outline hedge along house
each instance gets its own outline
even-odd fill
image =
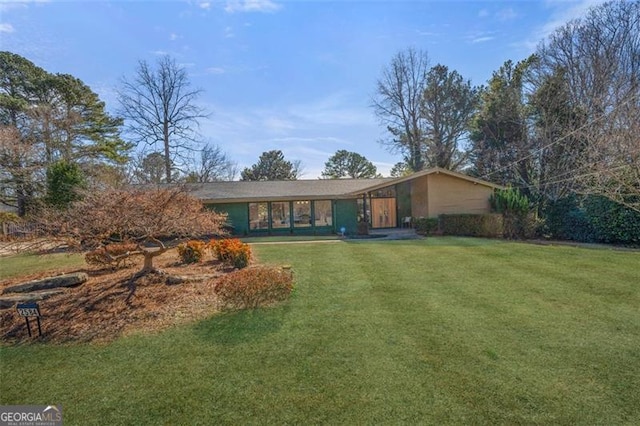
[[[228,214],[228,223],[234,235],[322,234],[339,233],[343,227],[348,235],[355,233],[359,222],[368,219],[371,228],[394,228],[402,225],[403,217],[436,217],[441,214],[486,213],[490,212],[489,197],[501,186],[437,167],[398,178],[354,179],[331,179],[276,181],[240,181],[207,183],[190,185],[191,193],[202,200],[208,207]]]

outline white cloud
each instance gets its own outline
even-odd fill
[[[247,167],[256,162],[261,152],[276,149],[282,150],[286,158],[292,160],[302,160],[304,168],[304,179],[314,179],[319,177],[327,159],[339,149],[345,149],[358,152],[373,162],[381,164],[379,172],[388,173],[390,166],[384,167],[392,162],[376,142],[379,130],[371,131],[375,126],[375,118],[361,99],[355,98],[347,93],[341,92],[299,103],[267,104],[263,107],[245,108],[213,104],[203,105],[207,110],[212,112],[211,117],[201,123],[201,133],[226,150],[232,158],[237,161],[240,168]]]
[[[10,0],[8,1],[4,0],[0,0],[0,12],[6,12],[13,9],[23,8],[28,7],[29,4],[36,4],[49,3],[51,0]]]
[[[235,37],[235,33],[233,32],[233,28],[229,26],[227,26],[224,30],[224,38],[231,38]]]
[[[151,53],[158,56],[162,56],[169,55],[169,52],[162,50],[155,50],[157,51],[152,51]]]
[[[212,74],[216,75],[223,74],[225,73],[225,69],[221,67],[208,67],[210,68],[206,68],[205,71],[208,74]]]
[[[227,13],[244,12],[274,12],[280,9],[282,6],[270,0],[228,0],[224,9]]]
[[[484,18],[489,16],[490,14],[488,10],[486,9],[481,9],[478,13],[478,17],[480,18]]]
[[[2,32],[6,33],[10,33],[14,32],[14,27],[9,23],[0,23],[0,33]]]
[[[531,35],[525,40],[517,44],[529,51],[533,51],[539,43],[550,35],[556,30],[570,21],[585,16],[589,9],[605,2],[605,0],[582,0],[578,2],[569,2],[557,0],[552,0],[547,3],[548,7],[555,9],[551,12],[547,21],[542,25],[534,29]]]
[[[205,10],[209,10],[211,6],[211,3],[207,1],[203,1],[198,3],[198,7]]]
[[[169,38],[170,41],[174,41],[178,39],[179,38],[181,37],[178,34],[174,33],[170,33]]]
[[[470,41],[472,44],[481,43],[487,42],[495,39],[495,37],[493,36],[480,36],[482,37],[478,37],[470,39]]]

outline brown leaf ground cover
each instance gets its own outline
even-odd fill
[[[107,342],[119,336],[137,332],[156,332],[178,324],[205,318],[218,311],[216,298],[213,289],[217,278],[229,272],[220,262],[211,260],[196,264],[184,265],[180,263],[175,250],[171,250],[155,259],[154,264],[169,275],[147,275],[138,280],[134,295],[127,300],[130,292],[128,284],[131,276],[140,269],[142,259],[137,259],[129,266],[119,270],[88,268],[34,274],[10,279],[0,282],[0,291],[5,287],[33,279],[64,273],[83,271],[89,274],[89,281],[75,288],[66,288],[64,293],[39,302],[43,335],[42,341],[58,343],[81,341]],[[15,308],[0,310],[0,334],[2,341],[12,343],[29,340],[24,318],[19,316]],[[177,284],[167,284],[167,277],[178,277],[187,279]]]

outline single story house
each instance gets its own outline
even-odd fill
[[[459,173],[439,168],[433,168],[398,178],[293,180],[289,181],[242,181],[218,182],[190,185],[190,192],[213,210],[227,213],[229,224],[234,235],[321,234],[339,233],[343,227],[347,233],[355,233],[359,222],[367,218],[372,229],[401,227],[405,217],[436,217],[441,214],[486,213],[490,212],[489,197],[501,186]]]

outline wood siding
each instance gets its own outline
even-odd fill
[[[490,209],[489,198],[493,192],[493,188],[444,174],[436,174],[425,176],[428,180],[427,204],[428,206],[428,217],[436,217],[441,214],[474,214],[489,213]]]

